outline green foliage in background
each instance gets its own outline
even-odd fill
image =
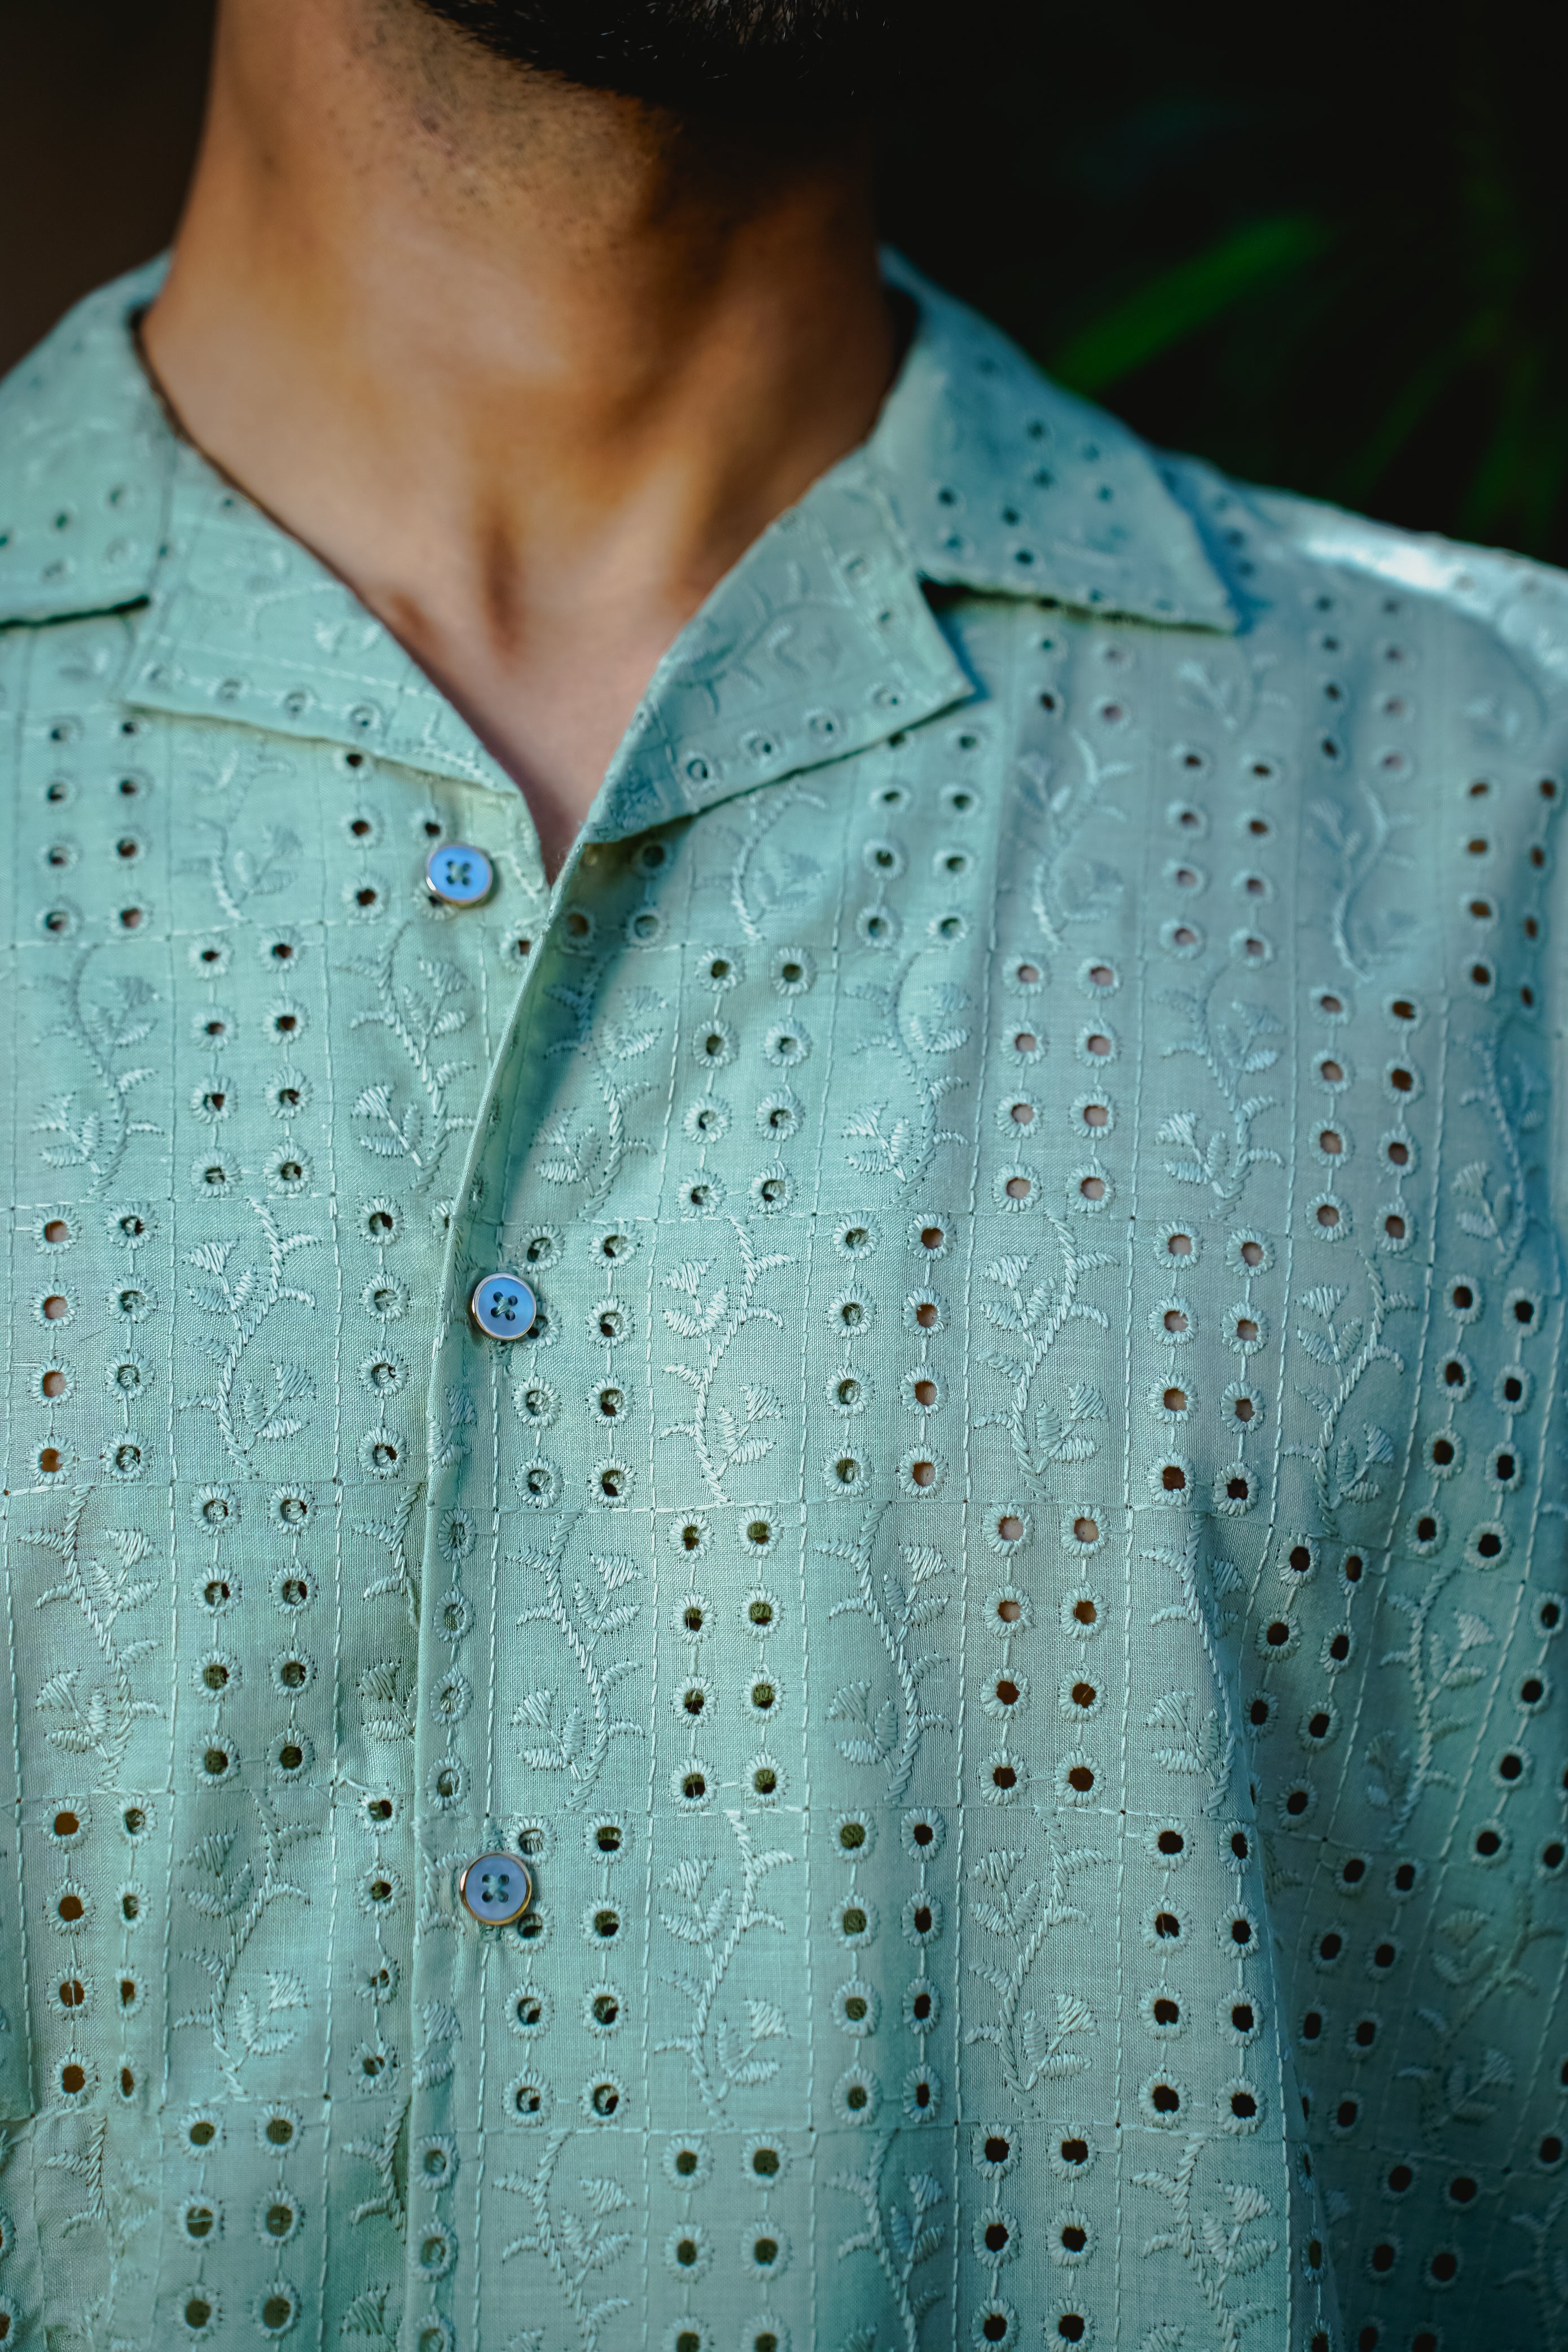
[[[1058,378],[1113,407],[1157,443],[1197,451],[1242,477],[1291,487],[1403,522],[1568,562],[1568,336],[1563,300],[1565,199],[1560,104],[1532,18],[1472,5],[1416,16],[1385,8],[1193,12],[1124,5],[1071,17],[1052,5],[1028,5],[994,20],[946,79],[888,126],[883,188],[888,231],[922,266],[998,317]]]

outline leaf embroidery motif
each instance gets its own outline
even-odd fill
[[[52,1552],[61,1564],[64,1580],[47,1588],[36,1598],[38,1609],[64,1600],[76,1603],[109,1670],[109,1683],[79,1695],[80,1668],[73,1664],[57,1670],[40,1685],[34,1704],[47,1716],[68,1718],[51,1723],[45,1735],[50,1745],[67,1754],[97,1756],[102,1768],[100,1786],[116,1786],[136,1721],[162,1713],[155,1702],[134,1696],[131,1668],[158,1647],[152,1639],[122,1643],[115,1632],[121,1615],[142,1605],[160,1588],[161,1577],[137,1574],[154,1551],[151,1539],[138,1530],[108,1529],[104,1540],[110,1558],[83,1555],[82,1523],[92,1489],[78,1489],[61,1530],[32,1530],[22,1540]]]
[[[777,1441],[765,1424],[781,1417],[781,1408],[772,1391],[763,1384],[747,1384],[741,1413],[727,1405],[713,1406],[713,1390],[730,1349],[744,1330],[761,1320],[783,1329],[783,1318],[773,1308],[758,1303],[755,1295],[766,1276],[795,1263],[792,1255],[781,1253],[758,1255],[744,1224],[731,1217],[739,1252],[742,1280],[734,1300],[728,1284],[716,1284],[705,1303],[700,1292],[711,1261],[687,1262],[665,1277],[665,1286],[691,1302],[688,1307],[664,1307],[666,1325],[679,1336],[706,1342],[701,1365],[666,1364],[664,1370],[690,1388],[695,1399],[693,1419],[661,1429],[661,1441],[682,1434],[691,1440],[713,1500],[727,1500],[725,1480],[735,1468],[753,1466],[773,1450]]]
[[[1163,992],[1163,1001],[1187,1024],[1189,1034],[1163,1048],[1165,1056],[1193,1055],[1207,1069],[1229,1117],[1229,1129],[1218,1128],[1200,1139],[1197,1110],[1175,1112],[1157,1129],[1156,1139],[1185,1155],[1165,1162],[1166,1172],[1177,1182],[1208,1189],[1210,1215],[1232,1212],[1243,1195],[1252,1171],[1260,1164],[1284,1165],[1278,1151],[1251,1142],[1252,1125],[1264,1112],[1278,1107],[1278,1097],[1249,1091],[1249,1081],[1277,1064],[1280,1050],[1267,1040],[1281,1033],[1282,1024],[1264,1007],[1232,1002],[1232,1021],[1214,1021],[1211,999],[1220,973],[1216,970],[1194,987]]]
[[[927,986],[927,1010],[917,1012],[913,1005],[914,978],[923,961],[920,953],[907,959],[895,980],[889,984],[856,983],[848,992],[873,1007],[881,1026],[855,1042],[856,1053],[883,1051],[892,1055],[900,1071],[901,1099],[914,1104],[913,1112],[894,1114],[886,1102],[873,1103],[851,1117],[843,1130],[846,1140],[865,1142],[867,1149],[847,1154],[848,1165],[865,1176],[891,1176],[904,1190],[924,1179],[940,1146],[964,1142],[961,1131],[937,1128],[938,1107],[948,1095],[969,1083],[959,1071],[933,1069],[931,1064],[958,1052],[969,1042],[969,1025],[956,1017],[968,1006],[968,992],[952,982],[937,981]]]
[[[1099,1447],[1091,1427],[1105,1419],[1105,1404],[1098,1388],[1089,1381],[1070,1382],[1064,1406],[1032,1402],[1036,1382],[1056,1343],[1073,1322],[1082,1321],[1108,1328],[1104,1309],[1079,1299],[1078,1287],[1084,1275],[1114,1263],[1108,1252],[1080,1250],[1066,1222],[1050,1211],[1047,1214],[1057,1245],[1060,1270],[1055,1280],[1037,1279],[1027,1288],[1034,1261],[1019,1255],[998,1258],[985,1268],[986,1279],[1002,1289],[1004,1299],[984,1301],[985,1317],[1004,1338],[1004,1347],[986,1352],[981,1360],[1010,1384],[1014,1394],[1008,1412],[979,1415],[976,1425],[1007,1427],[1018,1465],[1037,1486],[1043,1483],[1051,1466],[1090,1459]]]
[[[153,1028],[145,1010],[158,1000],[150,983],[137,976],[113,978],[100,997],[89,999],[85,986],[96,950],[89,948],[77,960],[68,976],[34,983],[54,992],[57,1015],[39,1038],[42,1045],[52,1034],[65,1036],[87,1057],[98,1080],[101,1107],[78,1114],[74,1091],[49,1098],[32,1131],[57,1139],[41,1147],[40,1157],[52,1169],[80,1167],[92,1171],[91,1194],[99,1193],[115,1178],[132,1136],[161,1132],[153,1122],[129,1118],[129,1097],[156,1073],[149,1065],[118,1069],[115,1058],[145,1041]]]
[[[233,1465],[244,1470],[256,1445],[275,1444],[298,1433],[306,1423],[291,1407],[314,1396],[314,1381],[309,1370],[298,1362],[274,1360],[266,1384],[239,1378],[247,1351],[273,1314],[286,1303],[314,1309],[314,1295],[284,1280],[288,1259],[297,1250],[318,1245],[319,1237],[307,1233],[283,1236],[269,1204],[253,1198],[248,1203],[261,1228],[267,1252],[261,1267],[251,1264],[232,1277],[227,1269],[239,1240],[207,1242],[187,1254],[186,1264],[209,1279],[185,1285],[186,1295],[205,1320],[227,1319],[231,1332],[226,1345],[195,1333],[192,1341],[213,1363],[218,1375],[210,1393],[183,1400],[183,1407],[209,1411]]]
[[[641,1613],[641,1602],[629,1597],[633,1587],[643,1582],[642,1571],[626,1557],[592,1555],[599,1585],[579,1577],[567,1595],[561,1563],[572,1528],[562,1528],[547,1553],[516,1555],[515,1564],[543,1578],[545,1598],[519,1615],[517,1624],[551,1623],[561,1634],[582,1679],[587,1709],[545,1688],[530,1691],[511,1717],[514,1727],[537,1736],[522,1748],[523,1761],[532,1769],[567,1776],[565,1802],[570,1809],[586,1801],[601,1774],[613,1738],[647,1736],[647,1725],[630,1717],[613,1715],[611,1707],[621,1681],[643,1670],[643,1661],[632,1656],[608,1663],[600,1656],[600,1644],[630,1631]]]
[[[1002,1958],[971,1963],[971,1972],[993,1989],[998,2000],[996,2018],[966,2030],[967,2043],[989,2042],[998,2049],[1005,2084],[1018,2097],[1028,2097],[1042,2082],[1060,2082],[1086,2070],[1092,2062],[1082,2050],[1070,2045],[1098,2032],[1093,2011],[1079,1995],[1055,1990],[1050,2015],[1020,2008],[1027,1983],[1053,1931],[1069,1924],[1088,1925],[1088,1914],[1068,1896],[1071,1880],[1081,1872],[1107,1859],[1100,1848],[1067,1845],[1058,1823],[1041,1812],[1049,1877],[1015,1883],[1027,1856],[1019,1849],[996,1849],[980,1859],[970,1874],[981,1892],[971,1901],[972,1920],[1004,1947]]]
[[[343,969],[371,982],[374,1006],[356,1015],[349,1025],[353,1033],[371,1025],[383,1028],[402,1050],[423,1097],[398,1108],[394,1082],[380,1081],[361,1090],[352,1112],[373,1130],[361,1139],[361,1148],[376,1159],[404,1162],[412,1171],[415,1193],[424,1191],[435,1178],[454,1137],[470,1130],[474,1121],[447,1108],[449,1088],[474,1066],[469,1061],[438,1058],[443,1041],[465,1027],[470,1014],[463,998],[468,983],[457,965],[421,956],[417,963],[420,984],[399,981],[395,961],[405,930],[394,932],[380,955],[349,959]]]
[[[794,1859],[782,1848],[757,1853],[744,1815],[730,1810],[725,1815],[741,1860],[740,1885],[724,1880],[708,1897],[706,1885],[716,1864],[712,1857],[688,1857],[674,1865],[664,1880],[664,1891],[675,1898],[675,1906],[660,1910],[660,1924],[676,1942],[707,1959],[706,1974],[664,1971],[663,1979],[691,2005],[686,2032],[654,2043],[657,2053],[680,2053],[687,2059],[695,2085],[709,2113],[717,2117],[735,2089],[757,2089],[778,2075],[781,2063],[768,2046],[788,2034],[782,2012],[769,2000],[747,2000],[747,2025],[744,2032],[716,2011],[717,2000],[746,1937],[763,1926],[786,1936],[786,1921],[758,1900],[765,1878]]]
[[[857,2200],[862,2210],[864,2223],[841,2242],[836,2251],[840,2262],[857,2252],[873,2253],[892,2297],[903,2336],[903,2352],[919,2352],[920,2326],[925,2316],[945,2297],[946,2288],[934,2283],[923,2287],[916,2283],[917,2270],[939,2252],[947,2238],[946,2224],[934,2218],[947,2194],[942,2184],[929,2173],[912,2173],[904,2184],[907,2205],[888,2201],[883,2180],[897,2134],[883,2133],[871,2149],[864,2173],[843,2171],[832,2177],[828,2185]],[[874,2352],[875,2326],[855,2329],[843,2341],[843,2352]]]
[[[1320,1286],[1302,1294],[1301,1304],[1322,1327],[1298,1326],[1296,1340],[1312,1360],[1339,1376],[1332,1392],[1312,1383],[1298,1384],[1298,1391],[1320,1419],[1316,1445],[1291,1444],[1284,1449],[1285,1457],[1303,1458],[1311,1465],[1324,1530],[1333,1537],[1339,1533],[1339,1514],[1346,1504],[1374,1501],[1382,1490],[1372,1472],[1394,1460],[1393,1442],[1380,1425],[1367,1423],[1360,1445],[1339,1435],[1342,1417],[1370,1367],[1384,1362],[1403,1375],[1405,1360],[1382,1337],[1390,1315],[1416,1309],[1415,1299],[1387,1290],[1376,1259],[1360,1255],[1370,1295],[1370,1317],[1338,1319],[1348,1292],[1342,1286]]]
[[[1173,2252],[1181,2260],[1200,2293],[1215,2328],[1218,2352],[1238,2352],[1245,2330],[1273,2313],[1275,2306],[1250,2295],[1239,2301],[1229,2290],[1271,2263],[1279,2249],[1278,2239],[1247,2235],[1253,2224],[1272,2216],[1272,2203],[1255,2184],[1223,2182],[1217,2184],[1229,2209],[1228,2217],[1193,2209],[1196,2177],[1204,2150],[1216,2145],[1197,2133],[1187,2137],[1174,2175],[1145,2168],[1132,2175],[1134,2185],[1164,2196],[1173,2208],[1173,2226],[1152,2236],[1143,2247],[1145,2258]],[[1182,2341],[1183,2330],[1166,2330],[1167,2340]]]
[[[555,2280],[576,2325],[581,2352],[599,2352],[604,2327],[616,2313],[632,2307],[625,2294],[589,2300],[597,2275],[622,2259],[633,2242],[630,2231],[611,2226],[632,2204],[616,2181],[588,2176],[580,2180],[587,2211],[564,2209],[558,2219],[550,2202],[556,2169],[572,2134],[560,2130],[551,2134],[532,2176],[515,2173],[501,2178],[498,2187],[525,2200],[532,2214],[533,2228],[502,2247],[502,2263],[526,2253],[542,2258]],[[523,2344],[536,2332],[526,2331]]]
[[[883,1571],[879,1592],[871,1562],[883,1510],[873,1507],[864,1514],[855,1544],[819,1544],[818,1552],[844,1561],[854,1572],[854,1591],[830,1609],[829,1621],[849,1613],[865,1617],[881,1641],[895,1677],[897,1697],[883,1699],[873,1716],[871,1685],[862,1682],[841,1686],[828,1707],[828,1720],[855,1727],[836,1743],[847,1761],[886,1769],[886,1798],[895,1802],[907,1790],[926,1731],[952,1729],[948,1717],[924,1705],[921,1688],[928,1675],[947,1662],[940,1651],[915,1654],[910,1640],[946,1612],[949,1596],[932,1588],[950,1572],[941,1553],[925,1544],[900,1547],[906,1572],[902,1582],[889,1569]]]

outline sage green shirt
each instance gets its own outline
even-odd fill
[[[1568,593],[1540,568],[1409,538],[1160,459],[918,280],[919,332],[873,436],[761,538],[662,663],[553,891],[520,794],[350,592],[172,437],[138,368],[127,322],[157,281],[144,271],[82,305],[0,394],[0,712],[8,988],[0,1053],[10,1212],[3,1972],[0,2339],[83,2352],[283,2342],[347,2352],[1535,2352],[1568,2342],[1563,2135],[1563,1456],[1554,1061],[1564,1010],[1552,832],[1568,772]],[[528,1859],[536,1899],[517,1926],[480,1928],[457,1899],[465,1863],[493,1850]],[[423,863],[439,842],[483,848],[497,886],[467,912],[428,901]],[[497,1268],[538,1292],[528,1339],[480,1339],[465,1304]]]

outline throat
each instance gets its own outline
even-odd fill
[[[517,784],[534,814],[547,871],[559,870],[664,652],[751,544],[870,431],[895,370],[898,338],[877,267],[871,137],[862,125],[801,147],[718,140],[665,110],[498,62],[424,9],[382,9],[378,0],[237,0],[220,10],[206,132],[169,274],[144,322],[147,359],[184,432],[226,477],[324,562],[395,636]]]

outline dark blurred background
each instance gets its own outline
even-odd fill
[[[1240,475],[1351,504],[1402,524],[1494,541],[1568,563],[1568,328],[1564,317],[1563,109],[1535,13],[1460,2],[1417,16],[1386,5],[1181,8],[1014,0],[1004,33],[976,37],[983,9],[953,0],[953,70],[888,125],[884,178],[888,233],[930,272],[991,313],[1061,378],[1113,407],[1157,442],[1197,451]],[[10,364],[79,292],[156,249],[172,226],[197,122],[210,0],[0,0],[0,364]]]

